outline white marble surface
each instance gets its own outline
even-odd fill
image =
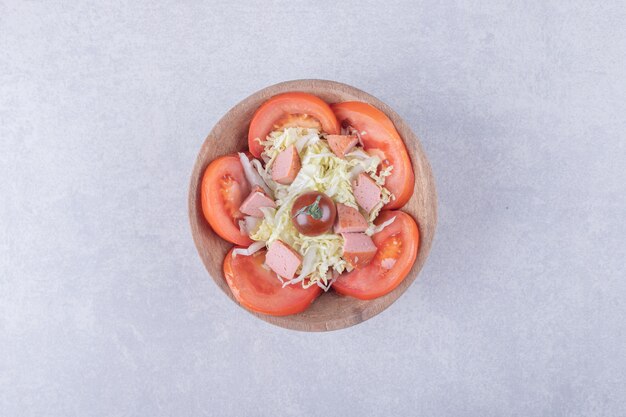
[[[394,416],[626,416],[626,7],[624,1],[523,2],[341,2],[192,2],[116,2],[98,7],[77,2],[0,1],[0,416]],[[209,279],[197,255],[188,228],[186,200],[189,175],[198,149],[211,127],[228,108],[252,92],[276,82],[299,78],[322,78],[346,82],[374,94],[395,108],[421,137],[435,173],[440,200],[439,226],[433,251],[419,279],[395,305],[370,321],[346,330],[322,334],[304,334],[273,327],[235,307]]]

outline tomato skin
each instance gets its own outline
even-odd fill
[[[379,224],[395,216],[397,216],[393,223],[372,237],[378,251],[372,261],[366,266],[340,275],[333,285],[334,290],[341,294],[365,300],[373,299],[385,295],[397,287],[404,279],[414,264],[419,249],[419,231],[416,223],[411,216],[401,211],[382,211],[375,223]],[[383,267],[383,263],[393,263],[389,268]]]
[[[383,154],[387,162],[383,161],[383,168],[389,165],[394,165],[390,175],[386,180],[385,187],[391,191],[396,198],[385,205],[384,209],[392,209],[401,208],[410,198],[413,193],[415,179],[412,164],[404,143],[392,122],[384,113],[367,103],[353,101],[355,102],[343,102],[330,105],[340,123],[349,125],[361,132],[366,132],[361,138],[365,149],[375,154]]]
[[[335,221],[336,215],[336,209],[334,201],[324,194],[316,191],[310,191],[299,196],[294,201],[291,212],[291,219],[294,226],[298,232],[307,236],[317,236],[327,232],[331,229]],[[319,199],[318,205],[321,212],[321,219],[315,219],[309,214],[300,211],[304,208],[309,206],[315,202],[318,197]]]
[[[284,123],[288,126],[294,126],[293,119],[298,120],[289,115],[307,115],[317,119],[321,125],[323,131],[332,134],[339,134],[340,126],[333,112],[327,103],[318,97],[311,94],[300,92],[290,92],[277,95],[270,98],[259,107],[251,120],[248,137],[248,144],[250,152],[256,157],[260,157],[264,147],[255,139],[265,140],[268,134],[281,126],[275,126],[275,122]],[[309,119],[304,127],[310,127],[313,125]]]
[[[237,222],[244,217],[239,210],[240,205],[250,192],[250,186],[245,177],[239,158],[236,154],[231,154],[220,157],[212,161],[205,171],[201,184],[201,203],[204,216],[214,231],[222,238],[237,245],[247,246],[253,242],[247,235],[242,234]]]
[[[223,266],[224,276],[234,296],[241,305],[252,311],[275,316],[282,316],[299,313],[307,309],[312,302],[319,296],[321,290],[317,285],[304,289],[300,284],[289,285],[284,288],[274,272],[263,267],[266,251],[262,250],[250,256],[237,255],[234,259],[232,255],[233,248],[226,255]]]

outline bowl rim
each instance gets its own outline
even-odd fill
[[[319,79],[297,79],[277,83],[263,88],[249,95],[230,108],[215,124],[201,145],[192,168],[189,186],[188,200],[189,218],[192,236],[199,256],[208,274],[222,291],[236,304],[245,311],[267,322],[287,329],[303,331],[327,331],[343,329],[370,319],[388,308],[412,285],[426,262],[434,241],[438,217],[437,215],[438,199],[435,181],[430,163],[422,147],[421,142],[406,122],[388,105],[373,95],[350,85],[335,81]],[[414,192],[408,204],[416,197],[418,168],[422,175],[423,189],[427,189],[428,193],[422,196],[425,200],[422,205],[429,208],[430,216],[428,241],[424,242],[422,228],[416,216],[410,213],[418,225],[420,232],[420,244],[414,265],[400,285],[384,296],[371,300],[358,300],[361,305],[356,311],[350,311],[350,316],[333,318],[332,320],[306,322],[306,312],[287,316],[272,316],[248,310],[235,299],[222,274],[217,277],[211,273],[208,261],[202,252],[203,248],[200,238],[200,231],[196,218],[204,216],[198,216],[198,210],[203,210],[198,205],[199,187],[205,166],[220,155],[215,156],[211,159],[202,158],[210,144],[213,137],[218,136],[219,131],[232,115],[243,111],[250,101],[266,100],[271,96],[291,91],[303,91],[316,94],[315,89],[327,88],[355,96],[379,109],[390,118],[401,135],[409,153],[413,169],[416,174],[416,183]],[[404,135],[409,133],[414,150],[410,150]],[[336,293],[330,291],[319,296],[323,297]],[[420,159],[417,166],[416,156]],[[302,315],[303,319],[295,319]]]

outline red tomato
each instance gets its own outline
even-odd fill
[[[372,261],[366,266],[340,275],[333,285],[334,289],[341,294],[367,300],[382,296],[390,292],[398,286],[409,272],[415,261],[419,245],[419,231],[416,223],[411,216],[401,211],[383,211],[374,223],[379,224],[395,216],[394,222],[372,237],[378,251]]]
[[[226,254],[223,267],[225,278],[233,294],[239,303],[250,310],[257,312],[275,316],[281,316],[299,313],[305,310],[316,298],[322,290],[316,285],[305,289],[299,284],[289,285],[283,288],[276,274],[264,265],[266,251],[262,250],[250,256],[237,255],[234,259],[231,252],[234,248]]]
[[[227,155],[218,158],[211,162],[205,171],[201,185],[201,199],[203,214],[210,225],[217,234],[224,239],[235,244],[245,246],[253,242],[247,235],[241,233],[238,223],[244,216],[239,210],[240,205],[250,192],[250,186],[246,179],[238,155]]]
[[[414,188],[414,174],[411,162],[404,143],[392,122],[383,112],[364,102],[343,102],[330,105],[342,126],[348,125],[365,134],[361,133],[361,138],[365,149],[374,154],[384,156],[383,160],[382,169],[394,165],[390,175],[386,180],[385,187],[395,196],[395,200],[390,201],[385,207],[385,209],[401,208],[410,198]]]
[[[331,229],[335,221],[336,215],[336,209],[334,201],[324,194],[316,191],[311,191],[300,195],[295,199],[291,211],[291,219],[294,226],[299,233],[309,236],[317,236],[327,232]],[[317,207],[320,211],[311,213],[309,209]]]
[[[265,140],[268,134],[275,130],[287,127],[321,127],[322,131],[332,134],[339,134],[340,126],[333,112],[325,101],[316,96],[301,92],[291,92],[273,96],[259,107],[253,117],[249,128],[248,143],[250,152],[256,157],[260,157],[263,147],[256,139]]]

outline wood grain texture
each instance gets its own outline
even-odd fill
[[[208,272],[220,289],[238,305],[223,276],[222,265],[225,254],[233,246],[215,234],[206,221],[202,213],[200,198],[200,185],[203,173],[210,162],[218,156],[247,149],[248,128],[253,113],[265,100],[277,94],[292,91],[300,91],[315,94],[329,103],[354,100],[367,102],[384,112],[393,122],[405,142],[413,164],[416,179],[414,194],[403,210],[411,214],[418,224],[421,240],[416,262],[403,282],[392,292],[375,300],[365,301],[339,295],[332,291],[322,294],[304,313],[282,317],[276,317],[250,312],[256,316],[268,322],[285,328],[303,331],[324,331],[340,329],[365,321],[389,307],[413,282],[424,265],[432,245],[437,221],[437,197],[431,168],[418,139],[405,122],[387,105],[376,98],[360,90],[345,84],[324,80],[295,80],[281,83],[262,89],[242,101],[227,112],[214,127],[202,145],[191,175],[189,194],[189,215],[192,234],[199,254]]]

